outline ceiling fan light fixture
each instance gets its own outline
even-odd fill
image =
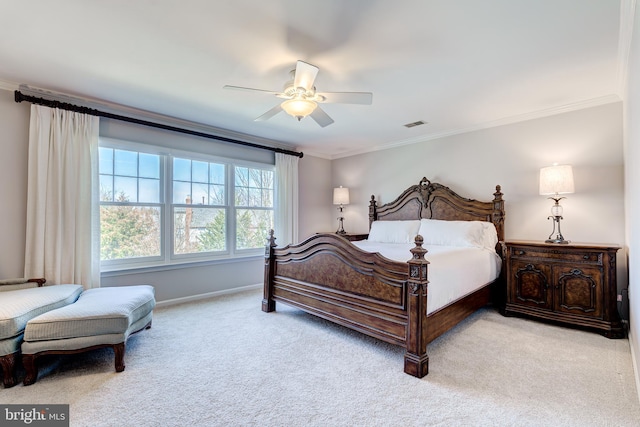
[[[294,98],[282,102],[281,106],[284,111],[290,115],[298,119],[298,121],[312,113],[317,107],[317,103],[313,101],[306,99],[298,98]]]
[[[308,116],[323,128],[335,122],[318,104],[323,103],[340,103],[370,105],[372,101],[372,94],[368,92],[317,92],[314,83],[319,70],[316,66],[299,60],[296,64],[296,68],[290,72],[291,79],[286,82],[281,92],[237,86],[224,85],[224,89],[230,89],[250,91],[255,91],[272,95],[284,100],[254,120],[256,121],[264,121],[269,119],[284,110],[288,114],[294,117],[299,121]]]

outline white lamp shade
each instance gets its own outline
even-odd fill
[[[347,188],[343,188],[342,186],[338,188],[334,188],[333,193],[333,204],[336,205],[345,205],[349,204],[350,200],[349,199],[349,189]]]
[[[539,195],[566,194],[574,193],[574,182],[572,169],[572,165],[556,165],[548,167],[542,168],[540,170]]]

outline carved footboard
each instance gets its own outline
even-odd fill
[[[427,276],[428,262],[424,258],[426,250],[422,248],[422,238],[418,236],[407,263],[392,261],[378,254],[362,251],[340,236],[333,234],[317,234],[298,244],[277,249],[272,230],[265,254],[265,280],[262,310],[268,312],[275,310],[275,301],[280,301],[376,338],[405,347],[405,372],[419,378],[428,373],[427,338]]]

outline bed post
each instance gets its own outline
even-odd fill
[[[499,240],[504,240],[504,201],[502,197],[501,186],[496,184],[496,192],[494,193],[493,206],[493,211],[491,220],[494,224],[496,228]]]
[[[371,229],[371,226],[374,221],[377,220],[377,206],[375,198],[374,194],[373,196],[372,194],[369,206],[369,229]]]
[[[272,228],[269,233],[269,237],[267,239],[267,243],[265,247],[265,261],[264,282],[262,306],[262,311],[267,312],[271,312],[275,310],[275,302],[272,297],[273,295],[273,282],[275,266],[274,265],[274,248],[277,246],[275,242],[274,231]]]
[[[427,335],[427,301],[428,287],[427,272],[429,263],[423,256],[428,252],[422,246],[424,240],[420,234],[415,237],[415,246],[411,251],[413,257],[408,262],[409,275],[407,285],[407,311],[408,317],[406,345],[406,352],[404,358],[404,373],[420,378],[428,374]]]

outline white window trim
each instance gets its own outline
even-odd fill
[[[236,208],[233,198],[235,189],[234,180],[234,167],[246,167],[273,171],[275,179],[275,165],[271,164],[242,160],[202,153],[113,138],[101,137],[98,146],[131,151],[135,151],[164,156],[161,173],[161,213],[163,220],[163,230],[161,234],[161,257],[130,258],[125,260],[115,260],[101,261],[101,272],[107,276],[116,275],[120,272],[127,274],[133,272],[147,272],[240,261],[261,257],[264,252],[264,248],[244,249],[235,249],[236,215]],[[225,164],[226,168],[225,196],[226,200],[227,217],[226,251],[184,254],[173,254],[173,211],[172,176],[173,157],[179,157],[194,160]],[[246,207],[250,209],[272,210],[275,219],[276,209],[275,205],[271,208],[259,208]],[[274,198],[275,196],[275,181],[274,182]]]

